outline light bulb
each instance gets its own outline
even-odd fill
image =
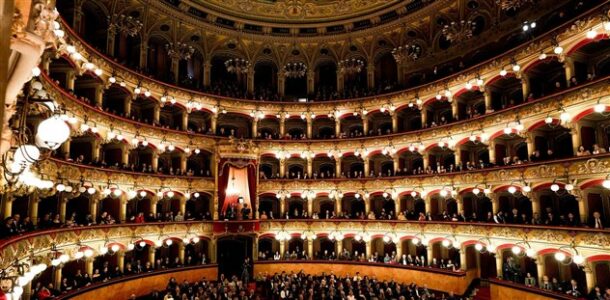
[[[547,58],[547,54],[545,53],[541,53],[539,56],[539,60],[545,60]]]
[[[534,250],[535,249],[528,248],[526,251],[526,255],[531,258],[535,257],[536,253]]]
[[[511,249],[514,254],[517,255],[521,254],[522,250],[522,248],[516,245],[511,248],[513,249]]]
[[[442,246],[446,247],[446,248],[450,246],[451,244],[451,243],[448,239],[444,239],[442,242]]]
[[[476,243],[478,244],[474,244],[476,245],[474,246],[477,251],[479,251],[483,250],[483,245],[480,243]]]
[[[592,29],[587,32],[586,36],[588,39],[592,39],[596,38],[598,34],[596,30]]]
[[[478,195],[480,193],[480,189],[478,188],[474,188],[472,191],[474,195]]]
[[[57,184],[56,186],[56,190],[59,192],[63,192],[66,188],[66,186],[65,185],[60,183],[61,184]]]
[[[41,71],[39,67],[34,67],[32,70],[32,75],[36,77],[38,77],[41,73]]]
[[[109,77],[108,81],[112,84],[116,83],[116,78],[114,76],[110,76],[112,77]]]
[[[146,242],[144,241],[140,241],[138,245],[142,248],[146,246]]]
[[[578,254],[572,257],[572,259],[574,263],[579,265],[584,263],[584,257]]]
[[[570,118],[570,114],[567,112],[562,112],[560,115],[560,120],[563,122],[567,122]]]
[[[415,191],[412,191],[410,195],[414,198],[418,195],[417,194]]]
[[[147,192],[143,190],[139,192],[140,197],[145,197],[147,193],[145,193]]]
[[[74,256],[77,260],[82,258],[84,257],[84,253],[80,251],[77,251]]]
[[[191,241],[192,241],[192,243],[196,244],[197,243],[201,240],[200,239],[199,237],[193,237]]]
[[[127,248],[128,248],[129,251],[133,250],[135,247],[135,245],[133,244],[128,244]]]
[[[130,190],[128,193],[128,198],[132,199],[136,197],[138,193],[136,193],[138,192],[134,190]]]
[[[111,250],[114,252],[118,252],[120,250],[120,246],[118,244],[114,244],[111,246]],[[131,243],[130,245],[132,245]]]
[[[94,253],[92,249],[86,249],[84,252],[84,256],[88,258],[93,256]]]
[[[121,196],[122,192],[120,189],[114,189],[112,192],[114,196],[118,197]]]
[[[420,244],[420,242],[421,242],[419,238],[416,237],[412,239],[412,243],[416,245]]]
[[[199,192],[195,192],[194,195],[195,198],[199,198],[200,194]]]
[[[566,254],[560,251],[559,251],[555,253],[554,256],[557,261],[562,262],[566,259]]]
[[[594,106],[594,111],[597,113],[601,113],[605,111],[606,109],[605,105],[600,103],[599,103]]]
[[[104,246],[102,247],[100,247],[99,252],[102,255],[104,255],[108,253],[108,248]]]
[[[564,49],[560,46],[556,46],[553,51],[554,51],[555,54],[560,55],[562,52],[563,54]]]
[[[515,186],[510,186],[508,189],[508,191],[509,193],[514,194],[517,190]]]
[[[521,68],[519,64],[515,64],[512,66],[512,70],[515,72],[521,71],[520,70]]]
[[[507,71],[503,69],[500,71],[500,76],[504,77],[505,76],[507,75]]]
[[[559,185],[554,183],[554,185],[553,183],[550,187],[551,191],[556,192],[560,189]]]
[[[531,187],[529,185],[525,185],[523,188],[523,191],[527,193],[529,193],[531,191]]]
[[[553,122],[553,118],[549,116],[550,117],[546,117],[545,119],[545,123],[548,124],[552,124]]]

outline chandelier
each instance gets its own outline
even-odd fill
[[[421,56],[422,52],[422,48],[418,45],[414,44],[410,45],[406,45],[397,47],[392,50],[392,54],[396,62],[416,61]]]
[[[190,60],[191,57],[195,50],[192,46],[185,43],[183,43],[179,42],[175,44],[170,42],[170,43],[165,45],[165,47],[169,56],[173,58],[177,58],[179,60]]]
[[[308,68],[307,67],[304,63],[300,62],[296,63],[287,63],[284,67],[284,73],[285,77],[292,78],[301,78],[305,76]]]
[[[131,37],[135,36],[139,34],[143,27],[143,23],[136,19],[130,16],[126,16],[122,14],[120,15],[114,14],[112,17],[108,16],[109,30],[111,34],[121,33]]]
[[[250,69],[251,64],[248,60],[244,59],[234,58],[236,59],[228,59],[225,63],[226,68],[229,73],[241,74],[245,74],[248,73],[249,67]]]
[[[35,80],[25,86],[23,91],[23,105],[19,106],[17,122],[13,125],[15,145],[6,153],[0,159],[4,181],[9,187],[15,184],[23,186],[32,186],[42,189],[53,188],[53,182],[39,178],[33,171],[34,166],[49,157],[53,151],[57,150],[70,136],[71,129],[67,122],[72,122],[70,118],[66,116],[65,110],[49,98],[41,82]],[[39,123],[35,133],[30,130],[26,122],[28,114],[33,111],[39,112],[45,119]]]
[[[516,10],[525,5],[534,2],[534,0],[496,0],[496,4],[500,6],[501,9],[506,11],[509,10]]]
[[[341,73],[346,74],[356,74],[361,72],[364,67],[364,61],[359,59],[351,58],[353,59],[349,59],[341,60],[338,64],[339,70],[340,68]]]
[[[473,36],[473,32],[476,28],[476,24],[470,20],[468,21],[462,20],[458,22],[453,22],[443,27],[442,32],[447,41],[454,42],[461,42],[469,39]]]

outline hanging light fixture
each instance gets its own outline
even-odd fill
[[[143,28],[143,23],[137,19],[131,16],[113,14],[112,16],[108,16],[109,27],[108,29],[111,35],[114,35],[118,33],[124,34],[128,36],[134,37],[134,36],[138,35]]]
[[[391,53],[397,63],[405,62],[410,61],[416,61],[421,57],[422,53],[422,47],[416,44],[405,44],[405,45],[394,48]]]
[[[227,70],[227,72],[231,73],[240,74],[247,74],[251,65],[250,61],[249,61],[245,59],[236,58],[232,58],[225,61],[225,66]]]
[[[534,3],[534,0],[496,0],[496,4],[500,6],[501,9],[505,11],[512,10],[516,10],[520,8],[525,5]]]
[[[450,23],[445,25],[442,30],[442,33],[446,40],[453,43],[460,43],[469,39],[472,38],[474,30],[476,29],[476,25],[473,21],[467,20],[462,20],[458,22],[453,21]]]
[[[300,62],[295,62],[291,63],[287,63],[284,67],[284,73],[285,77],[290,78],[301,78],[305,76],[307,72],[307,67],[304,63]]]
[[[175,58],[179,60],[190,60],[192,56],[195,51],[194,47],[185,43],[179,42],[175,43],[171,42],[165,45],[165,47],[167,53],[171,58]]]
[[[353,58],[349,59],[347,59],[341,60],[338,64],[339,69],[342,74],[351,75],[357,74],[361,72],[363,70],[364,66],[364,61],[359,59]]]

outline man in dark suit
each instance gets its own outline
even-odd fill
[[[592,219],[591,217],[587,225],[591,228],[600,229],[604,229],[605,227],[605,223],[603,219],[602,220],[601,215],[599,212],[595,211],[593,214]]]

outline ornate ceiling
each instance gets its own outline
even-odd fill
[[[188,0],[184,2],[201,9],[221,12],[233,16],[256,21],[262,21],[274,23],[307,23],[314,22],[318,23],[342,20],[380,11],[397,4],[415,1],[391,0]]]

